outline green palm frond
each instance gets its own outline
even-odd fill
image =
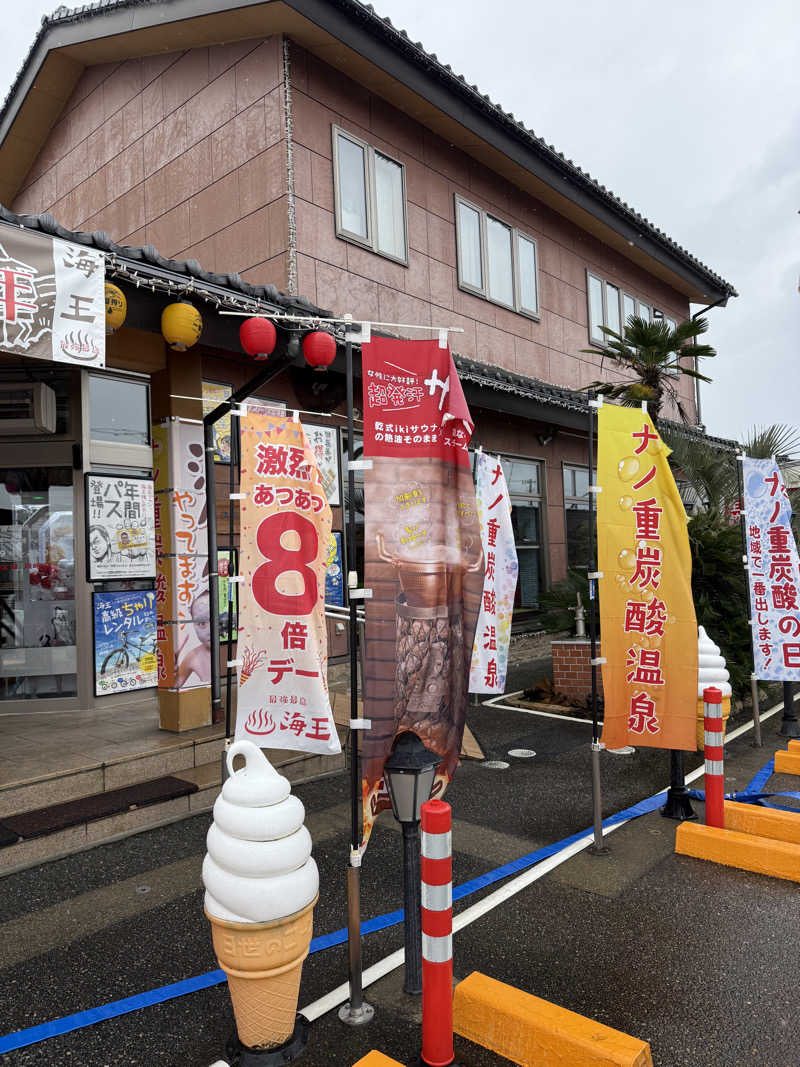
[[[752,458],[769,458],[774,456],[782,462],[797,462],[800,458],[800,432],[794,427],[784,424],[773,424],[768,426],[758,427],[753,427],[742,441],[741,446],[744,454]]]

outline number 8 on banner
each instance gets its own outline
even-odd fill
[[[272,614],[302,616],[311,614],[317,604],[318,596],[317,576],[313,568],[319,549],[319,540],[316,528],[310,520],[295,513],[269,515],[258,526],[256,540],[258,550],[265,560],[254,572],[252,580],[253,596],[262,609]],[[299,575],[303,583],[302,591],[290,595],[279,588],[279,581],[286,573]],[[288,539],[287,534],[295,535]]]

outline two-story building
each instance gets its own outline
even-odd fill
[[[571,161],[358,0],[109,0],[73,10],[61,7],[44,23],[0,113],[0,202],[35,227],[46,212],[68,231],[99,233],[94,245],[145,248],[148,262],[189,261],[188,275],[200,272],[279,290],[290,304],[295,297],[401,336],[430,336],[416,327],[456,327],[449,340],[476,424],[473,443],[505,457],[521,568],[517,598],[520,624],[535,611],[540,589],[580,564],[588,496],[586,383],[616,373],[586,353],[604,324],[617,330],[630,314],[678,323],[700,308],[726,303],[734,288]],[[254,369],[231,337],[206,335],[185,355],[125,327],[111,341],[104,373],[72,370],[60,387],[65,412],[72,396],[70,440],[90,443],[77,464],[60,462],[40,439],[25,445],[0,435],[0,465],[7,476],[0,508],[12,513],[16,486],[59,486],[49,505],[77,545],[86,536],[77,502],[84,472],[150,471],[151,420],[172,415],[198,419],[206,402],[247,381]],[[345,449],[342,374],[311,372],[299,365],[269,384],[268,398],[302,410],[304,420],[336,431],[337,451]],[[0,667],[0,701],[84,707],[113,698],[95,696],[91,650],[78,643],[74,671],[30,680]],[[53,368],[1,351],[3,381],[52,379]],[[693,384],[687,376],[677,384],[694,433],[702,420]],[[75,596],[88,599],[93,586],[76,565]],[[0,657],[25,635],[13,627],[0,639]],[[2,540],[5,555],[21,551],[19,538]],[[12,589],[3,608],[20,616]],[[221,464],[218,481],[227,493],[227,469]],[[342,509],[334,507],[335,528],[342,530]],[[332,627],[332,652],[341,651]]]

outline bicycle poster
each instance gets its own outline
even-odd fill
[[[133,591],[129,592],[98,592],[93,595],[95,686],[95,695],[100,696],[157,687],[157,636],[156,597],[154,591]]]

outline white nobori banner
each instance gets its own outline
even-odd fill
[[[483,594],[472,654],[469,692],[503,694],[505,687],[513,607],[519,569],[511,518],[511,506],[505,477],[500,459],[481,452],[476,455],[476,494],[485,566]]]
[[[791,525],[792,510],[781,472],[774,459],[758,459],[743,458],[744,526],[746,534],[749,590],[752,612],[752,633],[755,675],[760,679],[787,682],[800,681],[800,570],[797,547]]]

